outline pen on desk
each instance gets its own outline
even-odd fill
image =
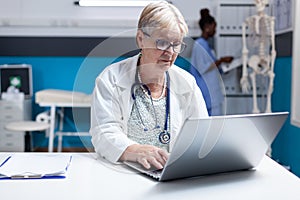
[[[8,156],[4,161],[4,162],[0,164],[0,167],[4,165],[11,157],[12,156]]]
[[[68,168],[69,167],[72,160],[72,155],[71,155],[68,163],[65,169],[66,172]]]

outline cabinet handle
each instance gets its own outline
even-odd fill
[[[6,114],[5,119],[12,119],[13,117],[9,115],[7,115]]]
[[[8,133],[7,135],[6,133],[6,137],[13,137],[13,134]]]

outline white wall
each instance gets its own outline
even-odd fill
[[[0,35],[5,36],[109,36],[117,34],[125,30],[135,29],[136,27],[138,17],[142,9],[141,7],[122,8],[120,7],[113,8],[89,7],[82,7],[73,4],[75,0],[53,0],[49,1],[41,0],[0,0],[1,5],[0,10]],[[206,7],[210,8],[215,0],[204,0],[200,1],[192,0],[173,0],[172,2],[181,10],[190,28],[191,35],[199,35],[197,21],[199,18],[199,9],[202,7]],[[131,36],[132,32],[122,34]]]
[[[125,30],[135,30],[138,17],[143,7],[120,8],[122,7],[109,8],[93,7],[81,7],[73,3],[78,0],[0,0],[0,36],[109,36],[118,34]],[[218,19],[217,3],[254,3],[254,0],[172,0],[173,4],[178,7],[183,14],[190,28],[190,36],[199,36],[200,32],[197,22],[199,18],[199,10],[205,7],[209,8],[214,16]],[[280,8],[279,12],[274,12],[283,27],[288,17],[284,15],[285,10]],[[235,13],[231,13],[227,16],[222,16],[222,19],[234,20]],[[285,0],[268,0],[271,2],[285,4]],[[122,34],[132,36],[134,31]],[[288,28],[292,25],[287,25]]]
[[[300,52],[300,40],[299,36],[300,32],[300,1],[296,0],[295,2],[294,11],[294,28],[293,47],[292,76],[292,98],[291,119],[291,123],[296,126],[300,127],[300,91],[299,87],[300,83],[300,56],[299,58]]]

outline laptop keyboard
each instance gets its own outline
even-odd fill
[[[161,172],[162,174],[163,169],[158,169],[160,170],[147,171],[146,174],[156,179],[159,179],[161,176]]]
[[[155,169],[154,167],[150,169],[146,169],[143,167],[138,163],[125,161],[124,164],[125,164],[130,167],[135,169],[142,173],[147,175],[155,179],[159,179],[161,176],[161,172],[162,174],[163,169]]]

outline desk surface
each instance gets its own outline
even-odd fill
[[[67,173],[67,178],[63,179],[47,179],[25,180],[0,180],[0,193],[1,199],[39,199],[50,200],[64,199],[81,200],[89,199],[93,200],[100,199],[128,199],[132,200],[147,199],[182,199],[229,200],[269,200],[286,199],[290,200],[299,199],[300,195],[300,180],[294,175],[286,170],[268,157],[265,157],[256,170],[239,172],[186,179],[177,180],[168,182],[157,182],[149,178],[131,171],[121,165],[114,166],[100,159],[96,159],[96,155],[92,153],[74,153],[72,162]]]

